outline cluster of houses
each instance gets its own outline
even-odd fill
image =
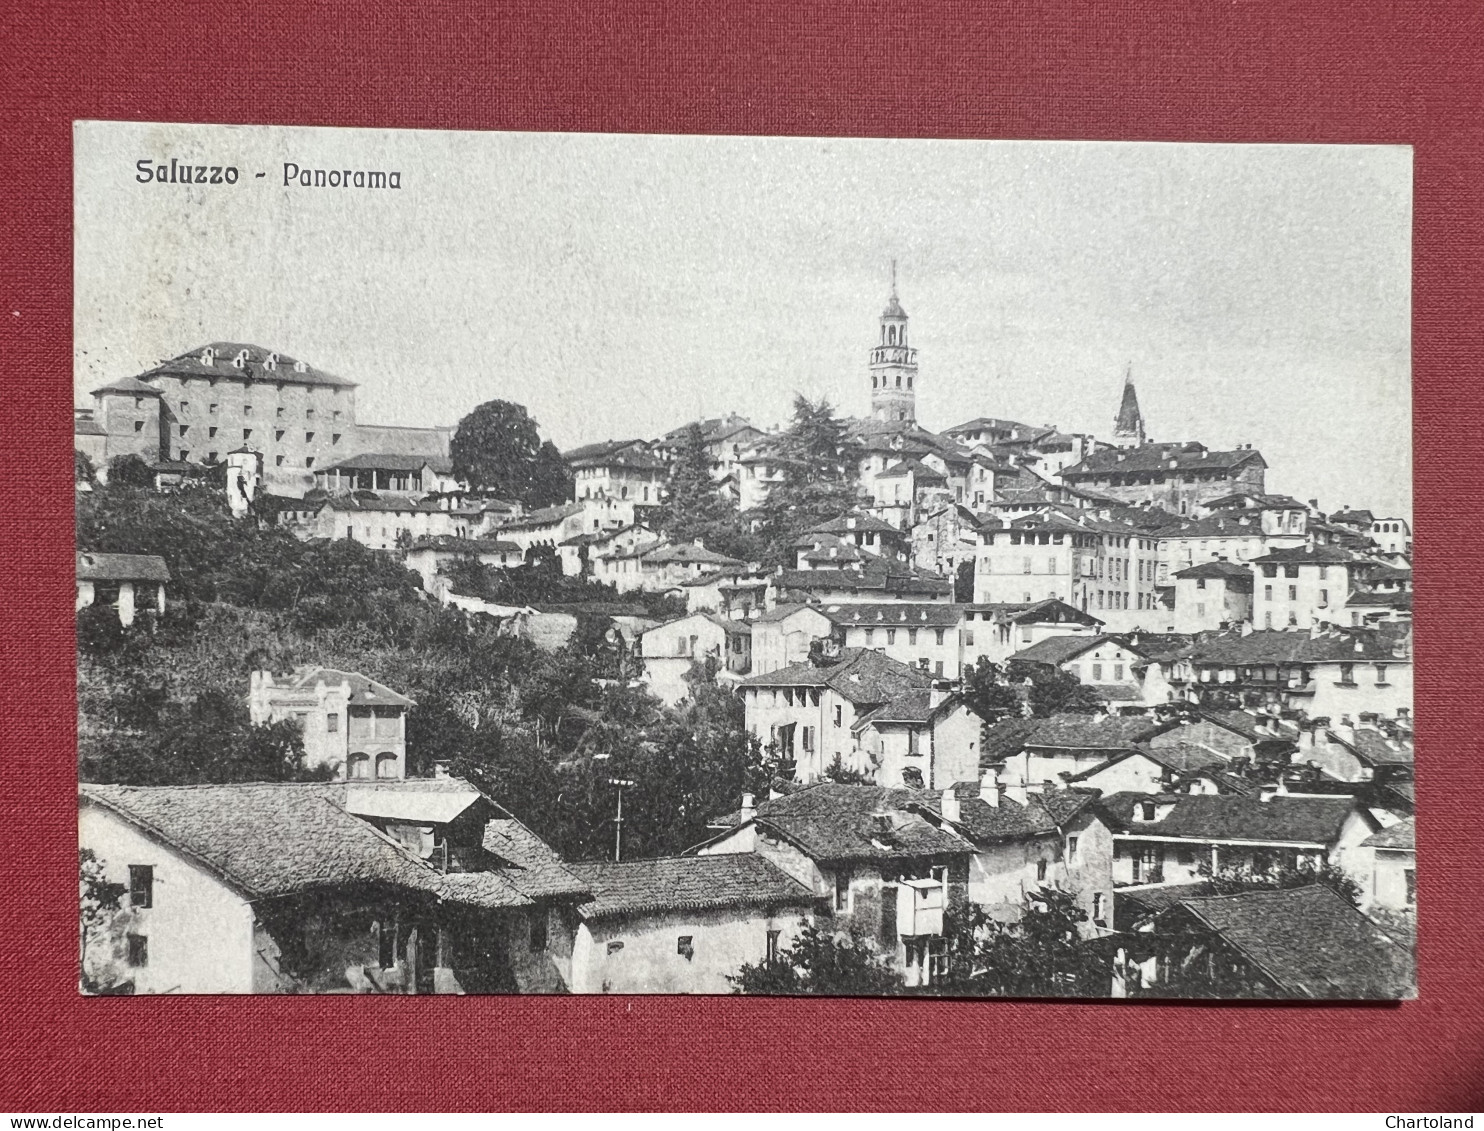
[[[253,720],[300,718],[311,758],[337,770],[334,784],[181,788],[82,786],[82,840],[130,885],[121,955],[136,989],[570,990],[574,992],[724,992],[739,965],[777,956],[808,922],[870,939],[913,986],[931,986],[945,970],[944,919],[971,902],[1012,922],[1047,884],[1076,893],[1086,943],[1107,958],[1108,994],[1212,993],[1390,997],[1411,993],[1415,900],[1410,529],[1406,519],[1267,493],[1261,452],[1149,439],[1132,380],[1126,376],[1111,441],[988,417],[935,434],[916,422],[917,355],[894,287],[869,354],[871,415],[849,425],[860,450],[858,505],[798,535],[790,562],[768,568],[663,536],[653,519],[686,434],[593,443],[565,454],[574,484],[569,502],[535,511],[473,492],[453,477],[444,432],[354,425],[353,385],[260,348],[220,342],[98,391],[95,411],[78,414],[79,445],[140,452],[165,477],[216,418],[244,434],[225,460],[235,510],[266,494],[282,522],[303,538],[349,538],[401,556],[436,600],[500,618],[554,648],[571,636],[572,608],[504,608],[456,590],[450,566],[463,559],[512,570],[540,556],[619,591],[683,597],[686,614],[660,624],[623,605],[605,609],[632,671],[664,702],[682,701],[700,669],[741,698],[747,728],[778,766],[773,788],[714,821],[714,836],[683,857],[610,863],[564,862],[496,801],[456,778],[408,776],[404,695],[354,672],[256,673],[249,688]],[[698,422],[716,489],[747,514],[784,475],[778,432],[734,415]],[[106,600],[128,624],[142,601],[163,611],[168,572],[159,558],[78,553],[78,607]],[[1360,907],[1325,884],[1228,890],[1212,876],[1304,869],[1350,875]],[[1098,708],[1032,718],[1029,696],[1039,680],[1083,685]],[[1025,705],[983,718],[965,681],[989,661]]]

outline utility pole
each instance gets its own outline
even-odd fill
[[[621,855],[623,814],[622,801],[624,788],[633,788],[636,784],[633,780],[609,778],[607,782],[617,788],[617,814],[614,819],[615,833],[614,862],[621,862]]]

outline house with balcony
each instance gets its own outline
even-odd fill
[[[1169,682],[1183,699],[1210,708],[1300,709],[1313,718],[1358,718],[1362,712],[1391,717],[1409,714],[1413,706],[1411,624],[1395,624],[1362,629],[1314,628],[1307,631],[1236,631],[1206,636],[1173,656],[1167,666]]]
[[[710,612],[697,612],[649,629],[639,639],[645,682],[653,694],[671,706],[689,696],[691,689],[685,678],[694,665],[712,659],[718,664],[718,678],[734,680],[746,675],[752,667],[752,626],[745,621],[731,620]]]
[[[125,628],[133,624],[139,611],[144,609],[163,616],[166,605],[166,586],[172,578],[164,559],[156,555],[121,554],[80,551],[76,553],[76,611],[98,604],[115,609],[120,622]]]
[[[255,671],[250,675],[249,710],[254,725],[295,719],[302,727],[306,767],[332,767],[341,780],[357,781],[402,779],[408,776],[406,749],[406,716],[415,701],[360,673],[307,665],[281,676],[268,671]]]
[[[1233,794],[1151,794],[1143,792],[1116,793],[1103,797],[1099,805],[1114,837],[1113,880],[1116,888],[1201,882],[1205,872],[1231,868],[1264,871],[1272,867],[1343,863],[1346,852],[1379,830],[1381,822],[1352,796],[1292,795],[1275,786],[1254,796]]]
[[[563,989],[570,974],[570,937],[559,929],[590,894],[544,842],[461,778],[371,783],[256,783],[153,787],[85,784],[79,787],[79,845],[101,861],[106,876],[128,892],[106,936],[88,939],[82,962],[96,974],[106,969],[137,993],[378,993],[551,992]]]
[[[754,806],[747,805],[727,820],[732,826],[693,850],[702,855],[755,852],[804,885],[816,903],[815,925],[829,933],[842,932],[871,943],[897,967],[908,985],[929,985],[946,970],[946,948],[943,935],[945,914],[967,903],[972,844],[952,829],[929,819],[920,809],[921,791],[818,782]]]

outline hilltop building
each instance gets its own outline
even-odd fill
[[[908,346],[908,316],[899,301],[896,282],[896,264],[893,260],[891,291],[888,302],[880,318],[880,338],[870,352],[871,396],[871,416],[878,421],[916,423],[915,384],[918,371],[916,349]]]

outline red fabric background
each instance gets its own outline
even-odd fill
[[[1480,387],[1484,62],[1484,4],[1107,1],[1043,13],[1001,2],[839,5],[731,3],[576,7],[514,4],[135,2],[10,4],[0,18],[0,290],[2,294],[0,518],[8,580],[0,607],[4,708],[0,723],[0,838],[5,850],[0,1109],[81,1110],[661,1107],[1128,1109],[1453,1109],[1484,1106],[1484,965],[1480,961],[1480,610],[1484,392]],[[1422,823],[1422,1000],[1394,1008],[681,999],[225,999],[80,1000],[75,992],[72,544],[66,427],[70,385],[71,119],[87,118],[491,129],[1405,143],[1416,146],[1415,379]]]

